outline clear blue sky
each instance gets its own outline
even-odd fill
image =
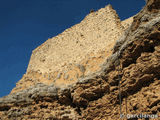
[[[134,15],[143,7],[145,3],[144,0],[0,0],[0,59],[0,97],[7,95],[12,89],[15,85],[17,81],[21,79],[22,76],[26,71],[31,54],[33,49],[34,49],[45,41],[49,38],[54,36],[62,32],[73,25],[78,23],[88,14],[91,9],[97,10],[105,6],[110,3],[117,12],[122,20]]]

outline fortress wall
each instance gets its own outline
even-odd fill
[[[31,58],[28,67],[27,72],[22,78],[16,85],[12,92],[16,92],[27,88],[38,83],[50,84],[59,85],[65,85],[75,83],[79,77],[83,77],[91,74],[101,69],[101,66],[112,53],[113,46],[118,39],[132,22],[132,18],[127,19],[121,22],[116,12],[111,5],[109,5],[97,11],[91,13],[84,18],[80,23],[75,25],[56,36],[47,40],[41,45],[34,50],[33,50]]]
[[[77,63],[79,62],[91,53],[91,52],[96,53],[103,50],[108,46],[118,39],[118,37],[122,34],[123,30],[119,19],[118,16],[111,6],[110,5],[103,8],[101,9],[96,12],[91,13],[87,16],[86,16],[82,22],[66,30],[57,36],[47,40],[47,41],[40,46],[34,50],[30,60],[27,72],[31,71],[35,71],[39,70],[43,73],[47,72],[54,71],[69,63]]]

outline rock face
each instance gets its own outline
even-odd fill
[[[95,12],[91,12],[88,16],[86,16],[82,22],[66,30],[62,33],[57,36],[47,40],[47,41],[33,51],[28,67],[27,72],[23,77],[16,85],[16,86],[12,91],[12,93],[20,91],[34,85],[38,83],[43,83],[47,85],[53,84],[59,86],[68,85],[77,82],[78,78],[84,77],[97,71],[101,69],[101,66],[107,58],[109,56],[112,54],[112,49],[117,39],[123,34],[124,30],[128,28],[132,21],[132,17],[126,20],[121,22],[116,12],[111,5],[106,6],[106,7],[99,10]]]
[[[145,7],[136,15],[133,18],[133,22],[130,24],[131,18],[125,21],[120,22],[120,20],[113,20],[113,16],[111,21],[118,21],[119,24],[114,24],[118,30],[114,30],[105,36],[102,40],[104,40],[104,45],[91,40],[91,45],[98,44],[97,47],[102,47],[105,56],[102,61],[96,63],[101,63],[101,67],[97,69],[89,74],[84,74],[88,68],[82,64],[77,65],[83,74],[83,77],[78,77],[75,81],[70,84],[58,84],[58,81],[62,81],[63,73],[59,74],[57,79],[53,82],[48,83],[43,82],[42,76],[53,78],[48,75],[47,67],[53,72],[58,68],[62,71],[66,70],[65,67],[60,66],[54,69],[53,66],[46,66],[53,56],[55,51],[52,54],[53,47],[51,43],[56,41],[56,39],[62,41],[61,37],[69,33],[66,31],[60,35],[60,37],[49,40],[41,46],[34,50],[31,59],[27,73],[22,79],[22,81],[31,81],[36,85],[22,87],[22,89],[18,88],[19,85],[24,86],[22,82],[17,84],[17,88],[12,93],[0,99],[0,119],[5,120],[31,120],[29,119],[38,120],[116,120],[120,119],[120,113],[126,115],[137,114],[150,115],[156,119],[160,119],[160,73],[159,75],[160,67],[160,0],[148,0]],[[91,51],[87,50],[84,52],[84,56],[92,56],[96,58],[99,54],[98,52],[102,49],[93,47]],[[94,24],[89,26],[89,21],[94,21],[86,17],[84,20],[87,25],[86,30],[90,26],[89,30],[94,31]],[[103,23],[105,18],[104,12],[101,14],[97,12],[89,14],[90,18],[94,13],[97,18],[101,15]],[[86,29],[81,29],[81,32],[84,36],[79,35],[87,40],[89,40],[89,31],[85,36],[82,31]],[[75,58],[76,63],[89,59],[87,58],[79,59]],[[110,10],[111,6],[101,9],[100,11]],[[109,26],[100,26],[100,32]],[[95,33],[95,38],[93,38],[101,41],[101,39],[96,37],[101,34]],[[46,55],[44,58],[41,64],[40,60],[42,55]],[[106,38],[107,42],[105,44],[105,37],[109,36],[113,39]],[[39,78],[39,83],[34,81],[35,78]],[[72,28],[76,33],[76,25]],[[112,37],[115,33],[117,33],[116,37]],[[91,54],[94,48],[96,52]],[[73,76],[72,71],[68,75]],[[67,67],[68,62],[66,57],[66,65]],[[138,118],[129,118],[132,119],[138,120]],[[85,44],[85,48],[90,47]],[[64,61],[60,61],[59,66]],[[95,63],[87,65],[93,66]],[[73,37],[75,39],[78,33]],[[77,52],[71,53],[77,55]],[[95,61],[92,58],[90,62]],[[85,20],[89,20],[87,24]],[[58,54],[63,55],[63,52]],[[71,61],[72,65],[75,62]],[[120,109],[120,102],[121,104],[121,112]],[[103,52],[99,55],[102,56]],[[37,60],[37,64],[34,62]],[[72,68],[73,65],[69,66]],[[68,42],[64,43],[64,45]]]

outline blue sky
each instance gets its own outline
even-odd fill
[[[97,10],[105,6],[110,3],[117,12],[122,20],[134,15],[140,11],[145,4],[144,0],[0,0],[0,59],[0,97],[4,96],[10,93],[10,91],[16,86],[16,82],[20,80],[22,76],[26,71],[32,51],[33,50],[49,38],[55,36],[63,31],[68,28],[78,23],[88,14],[91,9]]]

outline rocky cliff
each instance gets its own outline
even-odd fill
[[[68,85],[75,83],[78,79],[91,74],[101,69],[101,66],[107,58],[109,56],[112,54],[112,49],[117,39],[123,34],[124,30],[128,28],[132,21],[132,17],[126,20],[121,22],[116,12],[111,5],[106,6],[106,7],[99,10],[95,12],[92,12],[84,18],[81,23],[77,24],[61,33],[59,35],[49,39],[33,51],[28,67],[27,72],[22,78],[16,85],[16,86],[12,91],[12,93],[20,91],[34,85],[38,83],[42,83],[48,85],[53,84],[57,86],[61,86]]]
[[[115,120],[120,119],[120,114],[129,115],[135,115],[140,114],[149,115],[157,120],[160,119],[160,39],[160,0],[148,0],[146,6],[136,15],[132,18],[121,22],[115,12],[110,5],[95,12],[90,13],[82,22],[68,29],[59,35],[46,41],[46,42],[33,51],[27,72],[17,84],[16,88],[14,88],[11,94],[0,99],[0,119],[5,120],[75,120]],[[138,116],[131,116],[134,118],[129,118],[127,119],[138,120]],[[126,119],[127,115],[123,117]],[[151,118],[144,118],[147,120]]]

